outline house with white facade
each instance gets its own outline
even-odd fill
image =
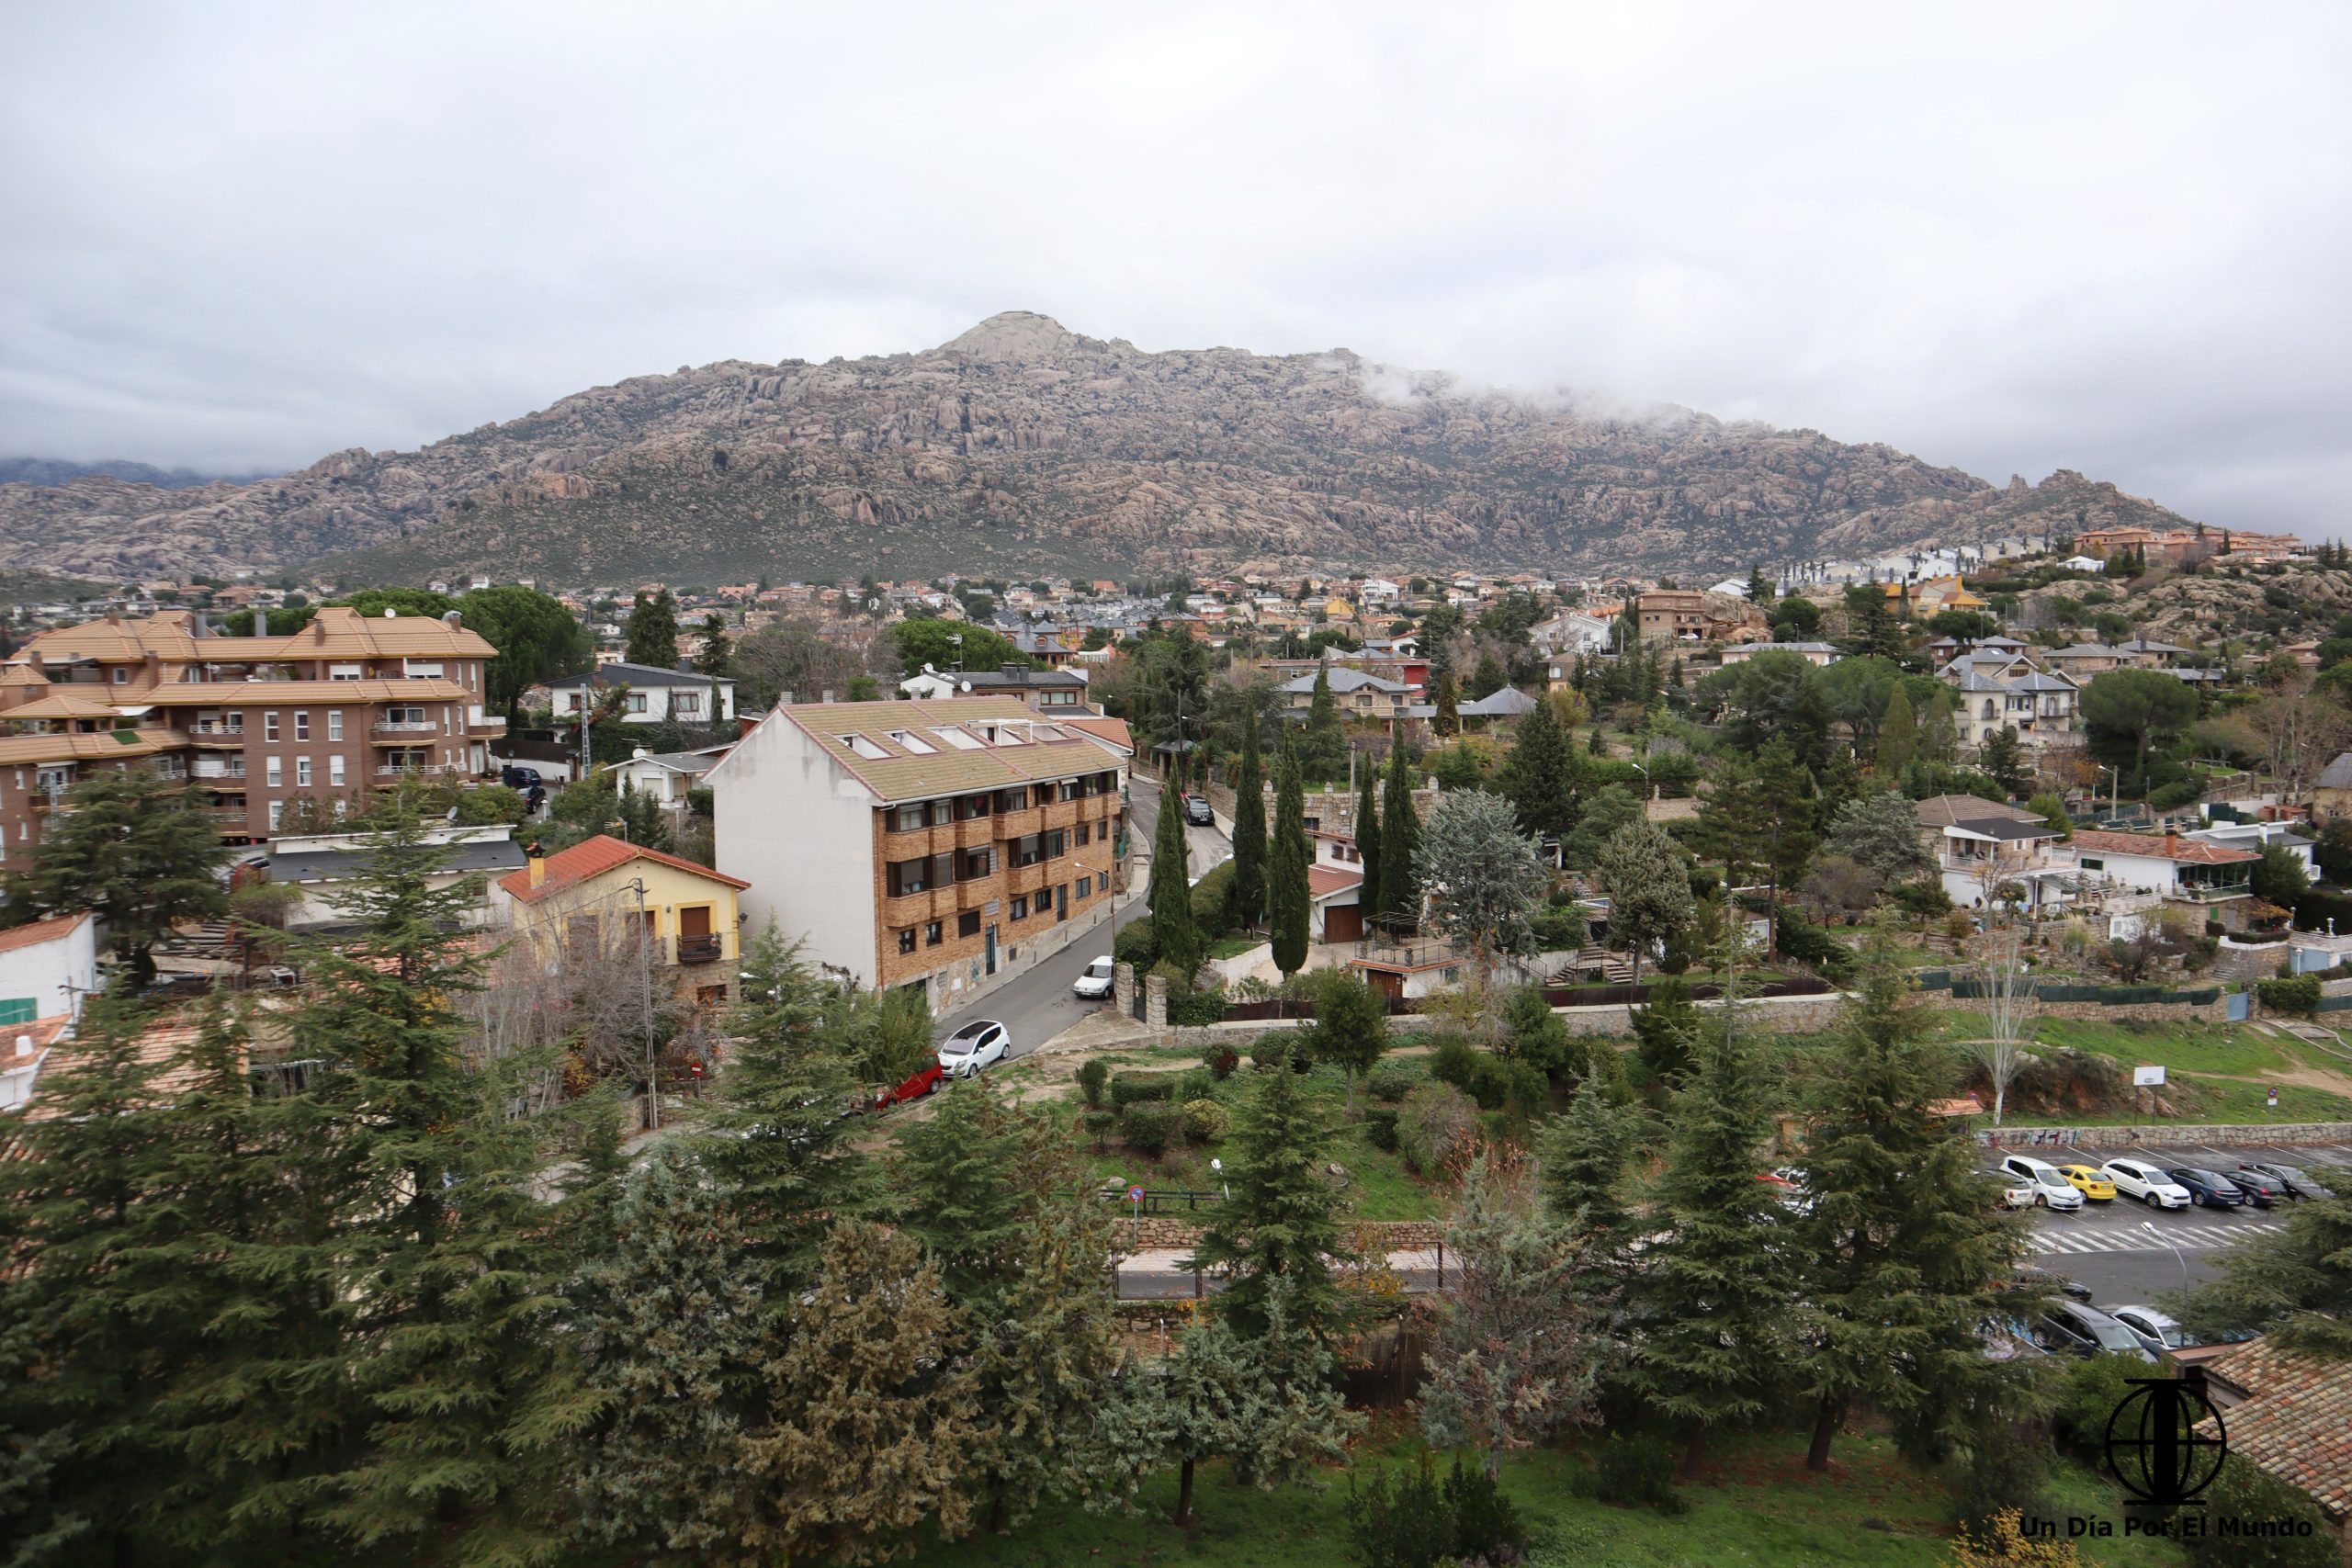
[[[2071,845],[2086,883],[2095,878],[2122,889],[2154,893],[2168,901],[2205,907],[2251,899],[2251,871],[2261,855],[2256,851],[2170,831],[2161,834],[2077,829]]]
[[[614,766],[609,773],[616,790],[626,788],[641,796],[650,796],[670,811],[684,811],[687,807],[689,795],[729,748],[729,744],[672,753],[654,753],[638,747],[629,761]]]
[[[1603,650],[1611,646],[1614,634],[1614,620],[1578,611],[1567,611],[1534,624],[1529,630],[1529,639],[1537,651],[1546,656],[1566,653],[1585,654]]]
[[[0,1031],[42,1019],[78,1016],[83,998],[96,989],[96,918],[85,910],[54,916],[0,931]]]
[[[546,682],[555,720],[577,719],[584,708],[593,710],[602,694],[615,687],[627,687],[620,721],[630,724],[649,724],[668,721],[688,724],[732,723],[735,717],[734,682],[732,678],[707,676],[688,669],[661,669],[616,660],[586,673],[556,678]]]

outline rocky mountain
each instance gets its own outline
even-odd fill
[[[166,469],[126,459],[106,459],[86,463],[48,458],[18,457],[0,459],[0,485],[21,482],[34,485],[59,486],[87,477],[107,477],[167,490],[188,489],[220,480],[233,484],[247,483],[261,476],[254,474],[226,475],[202,473],[184,468]]]
[[[2004,489],[1892,449],[1669,408],[1635,415],[1571,398],[1530,399],[1391,370],[1344,350],[1270,358],[1230,348],[1152,353],[1074,333],[1045,316],[1011,311],[927,352],[816,364],[727,362],[631,379],[406,453],[347,451],[275,479],[171,491],[96,477],[53,488],[0,485],[0,537],[29,565],[88,575],[311,563],[354,580],[404,581],[483,570],[576,585],[659,576],[685,582],[872,573],[884,577],[1388,564],[1702,571],[2107,522],[2178,523],[2169,511],[2067,472]]]

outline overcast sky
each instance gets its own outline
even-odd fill
[[[1574,387],[1890,443],[1996,479],[2075,467],[2216,523],[2339,532],[2352,466],[2352,6],[1603,6],[973,5],[282,5],[0,1],[0,453],[225,468],[293,468],[339,447],[407,447],[627,376],[718,359],[818,358],[925,347],[1014,307],[1145,347],[1353,348],[1380,360],[1527,389]]]

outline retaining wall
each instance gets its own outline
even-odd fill
[[[2049,1146],[2116,1149],[2136,1145],[2151,1146],[2210,1145],[2225,1146],[2352,1145],[2352,1122],[2288,1123],[2225,1125],[2163,1122],[2141,1125],[2052,1128],[2019,1126],[1977,1130],[1977,1142],[1985,1145],[1996,1136],[2002,1149]]]

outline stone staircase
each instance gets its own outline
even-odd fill
[[[1634,973],[1630,955],[1611,952],[1598,946],[1587,946],[1558,968],[1547,983],[1557,987],[1576,984],[1583,976],[1598,971],[1606,984],[1630,984],[1634,982]]]

